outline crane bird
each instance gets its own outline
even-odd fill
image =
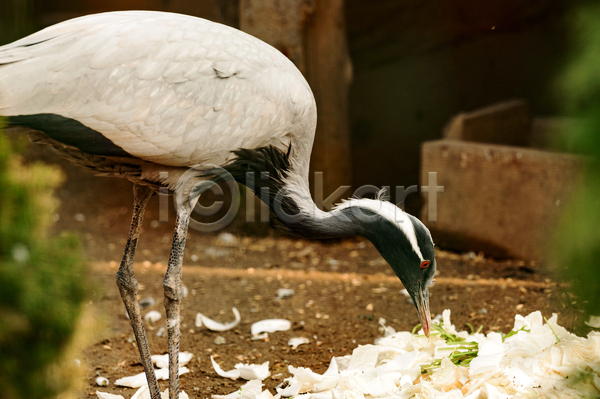
[[[434,246],[429,231],[420,221],[389,202],[378,199],[352,199],[327,212],[318,209],[311,199],[308,186],[309,161],[317,119],[315,99],[307,82],[294,64],[273,47],[236,29],[194,17],[162,12],[128,11],[105,13],[81,17],[57,24],[0,48],[0,113],[10,125],[24,126],[35,131],[35,140],[52,145],[65,157],[100,174],[126,178],[134,183],[134,204],[131,228],[116,280],[134,331],[152,399],[160,398],[137,300],[138,284],[134,276],[133,261],[145,208],[151,196],[162,187],[186,199],[177,207],[176,225],[166,274],[163,281],[168,334],[170,399],[179,397],[178,360],[180,333],[181,267],[190,215],[202,190],[202,182],[217,181],[196,165],[217,165],[238,182],[249,186],[256,193],[269,189],[268,198],[263,198],[289,231],[311,239],[362,236],[370,240],[399,277],[415,303],[425,334],[430,335],[429,291],[436,269]],[[258,179],[249,185],[247,172],[269,172],[266,179]]]

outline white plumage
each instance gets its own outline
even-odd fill
[[[231,159],[231,148],[254,148],[272,145],[285,151],[290,143],[294,152],[292,158],[304,161],[293,165],[299,174],[306,176],[316,122],[316,107],[310,88],[296,67],[276,49],[238,30],[193,17],[167,13],[138,11],[134,12],[114,12],[82,17],[52,26],[0,49],[0,99],[0,115],[15,115],[49,113],[73,119],[100,133],[130,154],[143,160],[167,165],[187,167],[202,163],[222,164]]]

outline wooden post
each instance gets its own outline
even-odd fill
[[[304,22],[307,9],[305,0],[287,0],[283,2],[276,0],[240,0],[240,29],[270,44],[292,60],[301,71],[305,74],[304,49],[304,43],[305,31]]]
[[[311,171],[324,171],[324,191],[326,196],[342,185],[352,185],[352,177],[348,108],[349,88],[352,78],[352,68],[347,48],[345,22],[344,0],[315,0],[313,12],[308,16],[305,42],[306,76],[315,96],[318,109],[318,121],[311,162]]]
[[[239,29],[240,25],[240,19],[239,0],[214,0],[214,4],[219,17],[220,22]]]
[[[344,0],[290,0],[283,2],[276,0],[240,0],[240,29],[257,37],[272,45],[293,61],[306,77],[314,93],[318,109],[317,129],[311,162],[311,171],[323,172],[324,192],[326,197],[340,186],[352,184],[350,153],[350,140],[348,114],[348,93],[352,75],[352,70],[346,42]]]

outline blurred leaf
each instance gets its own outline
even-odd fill
[[[81,258],[78,240],[69,235],[49,238],[47,232],[51,216],[58,204],[53,195],[53,190],[63,179],[61,172],[47,165],[36,164],[26,165],[18,155],[13,154],[11,143],[0,130],[0,391],[5,399],[45,398],[54,396],[64,388],[64,382],[57,383],[56,374],[48,372],[57,362],[72,337],[85,295],[83,280],[84,266]]]
[[[566,281],[572,282],[571,290],[579,299],[577,303],[588,314],[600,314],[598,306],[600,302],[600,112],[600,74],[597,69],[600,64],[600,4],[592,3],[580,7],[575,14],[576,51],[560,81],[566,110],[570,116],[578,118],[579,122],[562,132],[569,151],[570,149],[589,156],[590,160],[582,184],[566,207],[557,230],[553,255],[554,263]]]

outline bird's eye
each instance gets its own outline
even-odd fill
[[[429,267],[430,263],[430,261],[426,261],[428,260],[424,261],[423,261],[420,266],[423,269],[425,269]]]

